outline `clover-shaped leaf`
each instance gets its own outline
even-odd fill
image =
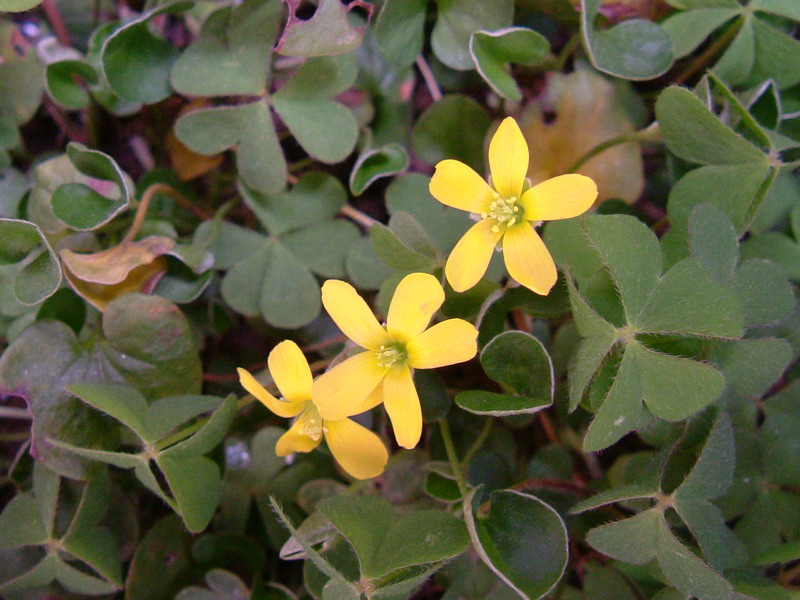
[[[577,282],[569,282],[570,297],[579,333],[583,336],[571,368],[570,405],[575,408],[594,384],[604,398],[587,433],[583,447],[596,450],[606,447],[636,428],[648,412],[670,421],[682,420],[696,413],[718,397],[723,389],[724,377],[713,367],[697,360],[664,352],[657,339],[666,335],[729,339],[741,337],[743,330],[743,311],[741,301],[730,287],[718,282],[696,258],[687,258],[678,262],[662,274],[662,258],[657,237],[634,217],[616,215],[587,217],[580,223],[554,223],[548,226],[546,238],[554,242],[550,247],[557,261],[570,271],[574,264],[579,273],[586,254],[598,257],[603,268],[583,274]],[[569,244],[572,234],[558,235],[571,229],[583,230],[584,240],[577,248]],[[613,377],[606,389],[601,387],[605,379],[599,376],[605,366]],[[632,247],[639,249],[635,255],[628,251]],[[672,382],[682,381],[678,389]]]
[[[581,31],[584,47],[593,65],[599,70],[618,77],[631,80],[645,80],[652,79],[666,72],[673,64],[673,54],[670,39],[666,32],[657,24],[643,19],[632,19],[624,21],[606,30],[597,30],[594,25],[602,0],[581,0]]]
[[[26,546],[40,546],[45,550],[58,545],[60,552],[48,551],[37,565],[9,580],[0,583],[0,592],[9,593],[57,581],[72,593],[94,596],[113,593],[122,587],[122,573],[117,543],[110,531],[98,524],[106,512],[109,499],[109,479],[105,470],[99,470],[86,483],[77,506],[66,527],[56,520],[56,509],[63,484],[58,476],[38,461],[34,468],[32,491],[19,493],[8,503],[0,516],[0,548],[15,548]],[[75,568],[76,560],[82,569]]]
[[[109,222],[127,207],[133,194],[133,185],[130,179],[110,156],[102,152],[90,149],[79,143],[71,143],[67,148],[67,156],[77,171],[89,178],[89,185],[82,183],[65,183],[56,188],[51,198],[52,211],[57,218],[70,227],[77,230],[93,230]]]
[[[220,472],[214,462],[202,455],[218,444],[227,432],[236,410],[236,402],[232,396],[224,400],[208,396],[178,396],[163,398],[149,405],[143,396],[133,388],[117,384],[76,384],[68,385],[68,390],[93,408],[109,415],[130,429],[139,439],[141,450],[137,453],[102,451],[72,445],[53,439],[48,441],[60,448],[86,458],[108,463],[121,468],[133,468],[135,474],[146,487],[161,498],[182,517],[188,529],[194,532],[203,530],[211,519],[218,503],[221,486]],[[200,428],[186,435],[176,428],[207,412],[212,414],[202,422]],[[157,466],[168,487],[169,493],[163,490],[151,468],[151,462]]]
[[[481,351],[480,360],[484,370],[489,377],[497,382],[514,395],[475,390],[460,391],[454,400],[463,409],[476,414],[496,416],[505,416],[535,412],[552,405],[554,389],[553,365],[549,355],[539,340],[532,335],[519,331],[508,331],[500,334],[490,341]]]
[[[472,34],[470,41],[470,53],[478,72],[496,93],[509,100],[519,102],[523,95],[509,71],[508,62],[526,65],[535,65],[541,63],[549,53],[550,45],[546,38],[537,32],[523,27],[511,27],[494,31],[478,31]]]
[[[417,512],[399,519],[389,502],[374,496],[334,496],[323,500],[317,504],[317,510],[331,526],[349,542],[356,555],[361,578],[369,580],[377,591],[385,594],[406,583],[411,590],[419,585],[424,578],[418,577],[421,570],[427,577],[446,561],[463,552],[469,542],[468,534],[463,522],[444,512],[430,510]],[[346,580],[340,583],[349,584]]]
[[[357,6],[365,7],[371,15],[372,6],[359,1],[347,5],[338,0],[321,0],[313,16],[305,21],[298,18],[295,13],[300,2],[296,0],[288,0],[289,18],[276,48],[277,53],[292,56],[315,57],[335,55],[350,52],[360,46],[363,39],[363,27],[352,26],[348,17],[348,12]]]
[[[27,305],[35,305],[52,295],[58,288],[62,279],[62,271],[56,255],[40,228],[33,223],[21,220],[0,218],[0,265],[19,264],[21,267],[14,277],[14,294],[18,301]]]
[[[33,117],[40,104],[44,86],[42,75],[43,66],[33,45],[18,33],[17,24],[5,19],[0,24],[0,150],[15,146],[20,140],[18,126],[24,124]]]
[[[775,16],[800,21],[800,13],[793,3],[770,0],[753,0],[745,6],[734,0],[723,0],[711,6],[699,5],[677,6],[686,9],[664,20],[662,26],[671,39],[677,59],[690,54],[713,32],[728,23],[727,27],[733,38],[725,51],[712,68],[713,72],[732,85],[755,83],[772,78],[781,90],[800,82],[800,68],[791,59],[800,49],[800,42],[775,27],[771,18]]]
[[[159,15],[169,15],[181,12],[193,6],[193,2],[188,0],[176,0],[150,10],[118,28],[106,39],[102,49],[102,69],[106,79],[114,93],[129,101],[151,104],[166,98],[172,91],[170,85],[170,69],[180,53],[171,43],[154,35],[149,25],[151,19]]]
[[[86,477],[86,463],[46,442],[48,438],[58,439],[76,446],[104,449],[116,444],[118,431],[100,416],[65,390],[64,385],[79,382],[128,381],[150,398],[199,392],[201,380],[200,358],[187,321],[174,304],[163,298],[132,293],[113,300],[106,308],[102,318],[102,330],[89,339],[79,338],[69,326],[59,321],[41,320],[27,328],[7,349],[0,360],[0,392],[24,397],[32,417],[32,448],[37,457],[59,473],[75,478]],[[42,360],[42,348],[48,348],[47,360]]]
[[[431,34],[431,46],[437,58],[448,67],[459,70],[472,70],[475,66],[470,51],[470,39],[473,33],[480,30],[493,31],[509,27],[513,18],[514,8],[512,0],[437,0],[438,13],[436,23]]]
[[[716,571],[742,564],[746,556],[741,542],[727,527],[720,511],[711,501],[724,493],[731,484],[735,462],[733,430],[727,413],[716,413],[712,410],[690,422],[684,435],[673,450],[673,462],[681,463],[685,453],[693,447],[699,446],[693,466],[684,474],[680,483],[668,495],[663,488],[668,485],[669,464],[665,467],[661,490],[611,490],[576,505],[570,512],[578,513],[621,500],[650,497],[656,504],[631,517],[609,523],[591,530],[586,540],[599,551],[613,558],[634,564],[645,564],[655,559],[668,583],[687,594],[706,600],[732,597],[733,587]],[[699,558],[675,536],[665,516],[665,509],[673,507],[694,537],[711,567]]]

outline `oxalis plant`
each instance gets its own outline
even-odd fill
[[[795,288],[800,279],[800,1],[791,0],[0,0],[0,597],[10,600],[516,600],[800,600],[800,319]]]

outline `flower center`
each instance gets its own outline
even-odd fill
[[[302,420],[301,430],[302,434],[307,436],[315,441],[321,440],[324,429],[324,422],[316,406],[309,402],[309,406],[305,410],[301,418]]]
[[[387,345],[381,345],[379,350],[375,352],[378,367],[383,367],[387,368],[392,367],[395,363],[405,361],[407,355],[405,349],[401,344],[394,343]]]
[[[494,199],[490,204],[487,212],[482,213],[481,217],[485,219],[490,219],[495,222],[492,228],[492,232],[498,232],[503,228],[509,228],[522,219],[522,212],[521,208],[517,203],[518,199],[514,196],[507,198],[503,198],[496,191],[493,194]]]

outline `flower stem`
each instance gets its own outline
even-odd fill
[[[442,97],[442,92],[427,62],[422,55],[419,55],[416,60],[416,65],[420,72],[431,96],[434,102],[438,102]]]
[[[369,216],[348,204],[343,205],[340,209],[338,213],[349,218],[359,224],[368,229],[378,221]]]
[[[30,420],[32,417],[30,413],[27,409],[15,407],[4,406],[0,406],[0,419],[13,419]]]
[[[469,492],[462,466],[458,459],[448,421],[444,418],[438,421],[449,462],[453,471],[454,477],[460,492],[462,499],[466,497]]]
[[[595,146],[578,158],[564,173],[574,173],[593,158],[608,149],[618,145],[630,142],[654,142],[660,140],[659,128],[657,122],[655,122],[645,128],[632,132],[627,133],[605,141]]]
[[[181,195],[168,185],[161,183],[157,183],[148,187],[143,194],[135,215],[134,220],[129,230],[124,237],[122,241],[132,241],[138,233],[146,217],[149,207],[150,202],[155,194],[162,193],[169,195],[174,198]]]
[[[484,426],[470,447],[465,454],[462,463],[465,465],[469,465],[474,456],[482,446],[489,434],[493,425],[494,419],[493,417],[487,417],[484,422]]]

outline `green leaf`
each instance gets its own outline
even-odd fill
[[[81,144],[72,142],[67,146],[67,155],[77,171],[90,178],[92,187],[81,183],[65,183],[56,188],[51,199],[52,208],[54,215],[71,228],[79,230],[92,230],[108,223],[127,207],[134,192],[132,182],[111,157],[99,151],[92,150]],[[97,189],[102,189],[105,193],[101,194]]]
[[[345,261],[354,243],[360,239],[358,228],[350,222],[340,219],[318,222],[299,230],[289,233],[281,238],[282,243],[290,253],[312,271],[324,277],[335,278],[345,278]]]
[[[661,133],[668,148],[675,155],[693,163],[718,165],[752,163],[765,163],[765,155],[748,141],[728,127],[705,106],[703,102],[688,89],[672,86],[665,89],[657,100],[655,110]]]
[[[0,0],[0,11],[15,12],[21,12],[29,10],[40,4],[42,0]]]
[[[640,374],[644,402],[655,415],[668,421],[678,421],[687,418],[715,400],[721,394],[724,384],[724,379],[720,373],[712,367],[695,361],[652,351],[637,343],[629,345],[627,352],[632,352],[635,357]],[[679,395],[674,393],[675,382],[679,382],[683,392]]]
[[[172,44],[154,35],[149,26],[149,20],[158,15],[170,15],[187,10],[194,4],[185,0],[177,0],[149,11],[119,28],[106,39],[102,52],[102,67],[105,77],[114,93],[129,101],[153,104],[167,97],[171,92],[169,76],[172,66],[180,53]]]
[[[462,408],[476,414],[484,414],[494,416],[505,416],[535,412],[552,404],[554,389],[553,365],[549,355],[540,341],[532,335],[519,331],[511,331],[502,333],[489,342],[481,351],[480,360],[486,375],[517,396],[507,396],[482,392],[460,392],[456,398],[456,403]]]
[[[205,20],[198,39],[184,51],[174,64],[171,73],[171,83],[175,90],[181,94],[194,96],[261,95],[267,90],[269,70],[265,67],[270,63],[272,47],[280,26],[282,17],[281,4],[275,1],[263,2],[250,0],[234,8],[224,6],[212,12]]]
[[[483,143],[491,122],[484,108],[470,98],[460,95],[448,95],[427,108],[417,120],[413,128],[412,139],[413,150],[418,157],[429,164],[434,164],[445,159],[455,159],[465,163],[480,173],[483,169],[484,159]]]
[[[716,342],[711,359],[720,366],[726,377],[726,383],[729,390],[744,397],[752,398],[761,397],[777,381],[792,359],[792,349],[786,340],[766,337],[746,339],[729,342]]]
[[[434,259],[411,248],[402,242],[399,237],[388,227],[376,222],[370,229],[370,235],[376,254],[390,267],[407,272],[417,271],[428,272],[434,268],[436,263]]]
[[[658,494],[659,490],[653,487],[637,484],[630,484],[626,485],[619,485],[599,493],[574,505],[570,510],[570,514],[579,514],[586,511],[595,509],[609,504],[638,499],[653,498]]]
[[[786,17],[796,21],[800,21],[800,6],[790,0],[756,0],[753,4],[755,9]]]
[[[215,463],[205,456],[174,457],[163,451],[155,460],[163,473],[177,504],[179,512],[188,530],[194,533],[204,530],[214,514],[219,500],[221,489],[221,479],[219,469]]]
[[[345,265],[348,279],[358,288],[370,290],[379,289],[383,283],[392,271],[378,256],[369,237],[362,237],[352,245],[345,260]]]
[[[41,518],[36,500],[28,493],[19,493],[8,502],[0,515],[0,548],[12,548],[22,546],[42,544],[48,540],[49,536]]]
[[[658,525],[662,518],[656,510],[647,510],[632,517],[612,522],[590,530],[586,537],[588,543],[598,551],[612,558],[636,565],[645,564],[654,558],[658,550]]]
[[[645,306],[661,273],[662,263],[657,239],[654,233],[637,219],[628,215],[590,216],[582,221],[590,244],[599,255],[612,277],[620,294],[624,309],[629,321],[636,318]],[[630,248],[637,248],[637,253],[630,252]]]
[[[740,29],[733,40],[713,68],[713,72],[719,77],[733,85],[739,85],[745,80],[752,69],[756,51],[752,18],[740,17]],[[737,27],[736,22],[729,27]]]
[[[652,79],[666,72],[673,65],[673,53],[670,38],[664,30],[655,23],[639,18],[626,20],[608,29],[601,31],[593,28],[602,0],[581,0],[581,34],[584,47],[593,65],[599,70],[611,75],[631,80],[645,80]]]
[[[265,99],[251,103],[202,109],[185,114],[175,123],[175,134],[180,141],[193,151],[205,155],[213,155],[235,147],[237,167],[242,181],[249,187],[264,193],[275,193],[283,189],[286,179],[286,162],[276,134],[271,115]]]
[[[399,521],[386,534],[380,546],[364,569],[365,573],[374,578],[388,575],[409,567],[442,562],[456,556],[465,550],[469,544],[469,535],[463,522],[450,514],[439,511],[425,510],[410,514]]]
[[[50,445],[46,440],[55,439],[84,448],[105,449],[116,442],[117,429],[110,427],[108,421],[64,389],[70,383],[108,383],[124,381],[136,387],[147,398],[197,392],[200,386],[201,372],[199,356],[186,319],[172,303],[160,297],[128,294],[111,302],[103,315],[102,332],[87,332],[87,337],[79,339],[69,327],[61,322],[44,320],[36,322],[14,341],[0,359],[0,391],[25,397],[32,415],[32,442],[39,459],[58,472],[76,478],[85,477],[85,464],[74,457]],[[47,360],[42,359],[41,348],[48,348]]]
[[[344,91],[354,83],[357,72],[355,55],[349,54],[335,57],[325,56],[310,59],[304,63],[290,81],[272,96],[272,105],[303,149],[314,158],[328,164],[340,162],[350,154],[355,146],[358,134],[358,125],[351,109],[330,98]],[[338,4],[340,0],[325,0]]]
[[[55,293],[62,281],[62,270],[58,258],[41,230],[36,224],[26,221],[0,218],[0,265],[27,262],[14,276],[14,296],[21,304],[32,305],[40,303]]]
[[[661,26],[670,38],[676,59],[682,58],[690,54],[716,29],[737,15],[740,11],[734,8],[716,7],[714,8],[701,8],[677,13],[666,19]]]
[[[374,32],[376,41],[381,53],[386,60],[394,64],[405,66],[413,64],[422,51],[424,40],[424,28],[426,13],[426,0],[386,0],[382,6],[375,25]]]
[[[315,222],[334,218],[347,201],[347,193],[341,182],[329,174],[319,171],[311,171],[303,174],[289,191],[283,191],[277,194],[260,194],[245,188],[240,190],[249,207],[254,211],[264,226],[271,234],[280,236],[291,231],[305,227]],[[257,235],[238,229],[237,238],[249,233],[252,238],[259,239]],[[246,252],[236,260],[243,258],[249,252]]]
[[[234,396],[230,395],[222,401],[197,432],[190,437],[160,452],[162,457],[179,458],[191,457],[209,452],[219,444],[226,435],[236,413],[237,403]],[[168,399],[173,403],[187,403],[196,402],[199,398],[190,396],[181,396]],[[159,402],[165,402],[165,398]],[[152,418],[149,413],[148,418]]]
[[[50,63],[47,66],[45,75],[48,94],[60,105],[71,110],[77,110],[83,108],[88,104],[90,99],[89,94],[78,82],[76,78],[79,77],[88,84],[96,86],[99,82],[98,74],[92,66],[82,60],[62,60]]]
[[[556,511],[535,496],[512,490],[496,490],[490,495],[491,507],[484,515],[474,501],[479,497],[480,487],[464,500],[464,515],[473,545],[482,561],[505,583],[523,599],[534,600],[543,597],[553,589],[561,578],[567,563],[568,555],[567,532],[563,521]]]
[[[10,19],[4,19],[0,25],[0,54],[3,58],[0,68],[0,128],[0,148],[10,148],[19,142],[18,125],[24,124],[33,117],[40,105],[44,88],[43,66],[36,50],[36,44],[28,42],[19,43],[20,31],[17,24]]]
[[[667,580],[674,586],[688,594],[694,596],[700,600],[722,600],[731,598],[732,594],[731,585],[676,539],[662,516],[658,514],[655,526],[658,564]]]
[[[714,275],[721,282],[727,281],[732,275],[739,258],[738,237],[729,218],[715,206],[708,204],[699,204],[692,210],[688,224],[688,238],[690,250],[700,263]]]
[[[355,27],[350,24],[348,17],[350,8],[339,0],[321,0],[313,16],[307,20],[300,20],[295,16],[296,4],[289,3],[290,18],[276,48],[279,54],[293,56],[316,57],[343,54],[354,50],[361,45],[363,38],[363,28]]]
[[[354,165],[350,175],[349,182],[350,190],[355,196],[359,196],[373,183],[380,178],[392,176],[406,169],[409,163],[408,154],[404,147],[397,144],[389,144],[379,148],[366,150],[360,154]]]
[[[470,53],[478,72],[496,93],[509,100],[520,102],[522,94],[514,79],[509,72],[508,62],[526,65],[535,65],[541,63],[547,56],[550,50],[550,45],[546,38],[534,30],[521,27],[511,27],[495,31],[478,31],[472,34],[470,41]]]
[[[192,565],[189,549],[189,536],[177,515],[169,515],[157,521],[147,532],[139,543],[128,571],[125,587],[125,600],[160,600],[173,597],[187,579]]]
[[[705,166],[691,171],[679,180],[670,193],[668,207],[671,223],[677,234],[685,232],[692,210],[699,204],[706,203],[719,208],[732,222],[738,235],[742,235],[747,227],[748,212],[755,198],[768,176],[770,170],[766,164],[742,164]]]
[[[792,288],[782,270],[774,264],[764,260],[753,259],[743,262],[735,273],[734,287],[742,302],[743,306],[746,326],[753,327],[774,324],[786,319],[795,306],[795,300]]]
[[[377,553],[385,537],[395,523],[396,517],[392,506],[387,500],[374,496],[335,496],[322,500],[316,507],[350,543],[359,559],[363,576],[374,577],[370,570],[371,562],[378,559]]]
[[[145,420],[147,409],[147,401],[136,389],[126,385],[107,383],[75,383],[67,386],[67,390],[94,408],[115,418],[137,434],[145,442],[152,442],[156,440],[147,435]]]
[[[512,24],[514,9],[513,0],[436,0],[438,11],[436,23],[431,34],[431,46],[436,57],[445,65],[455,70],[472,70],[474,66],[469,49],[471,35],[478,30],[488,30],[492,31],[508,27]]]
[[[295,328],[306,324],[318,316],[321,307],[318,283],[307,267],[303,264],[278,241],[262,237],[262,246],[257,252],[235,264],[224,277],[222,283],[222,295],[231,307],[243,314],[254,316],[260,314],[268,323],[285,328]]]
[[[630,322],[640,330],[650,332],[669,332],[732,338],[740,337],[743,333],[743,315],[740,299],[734,291],[725,285],[720,285],[696,259],[688,258],[677,263],[659,279],[647,304],[639,315]]]
[[[763,81],[772,78],[780,89],[785,89],[793,86],[800,82],[800,66],[794,58],[800,50],[800,42],[778,29],[769,25],[763,19],[753,18],[752,22],[757,50],[752,72],[748,80]]]

